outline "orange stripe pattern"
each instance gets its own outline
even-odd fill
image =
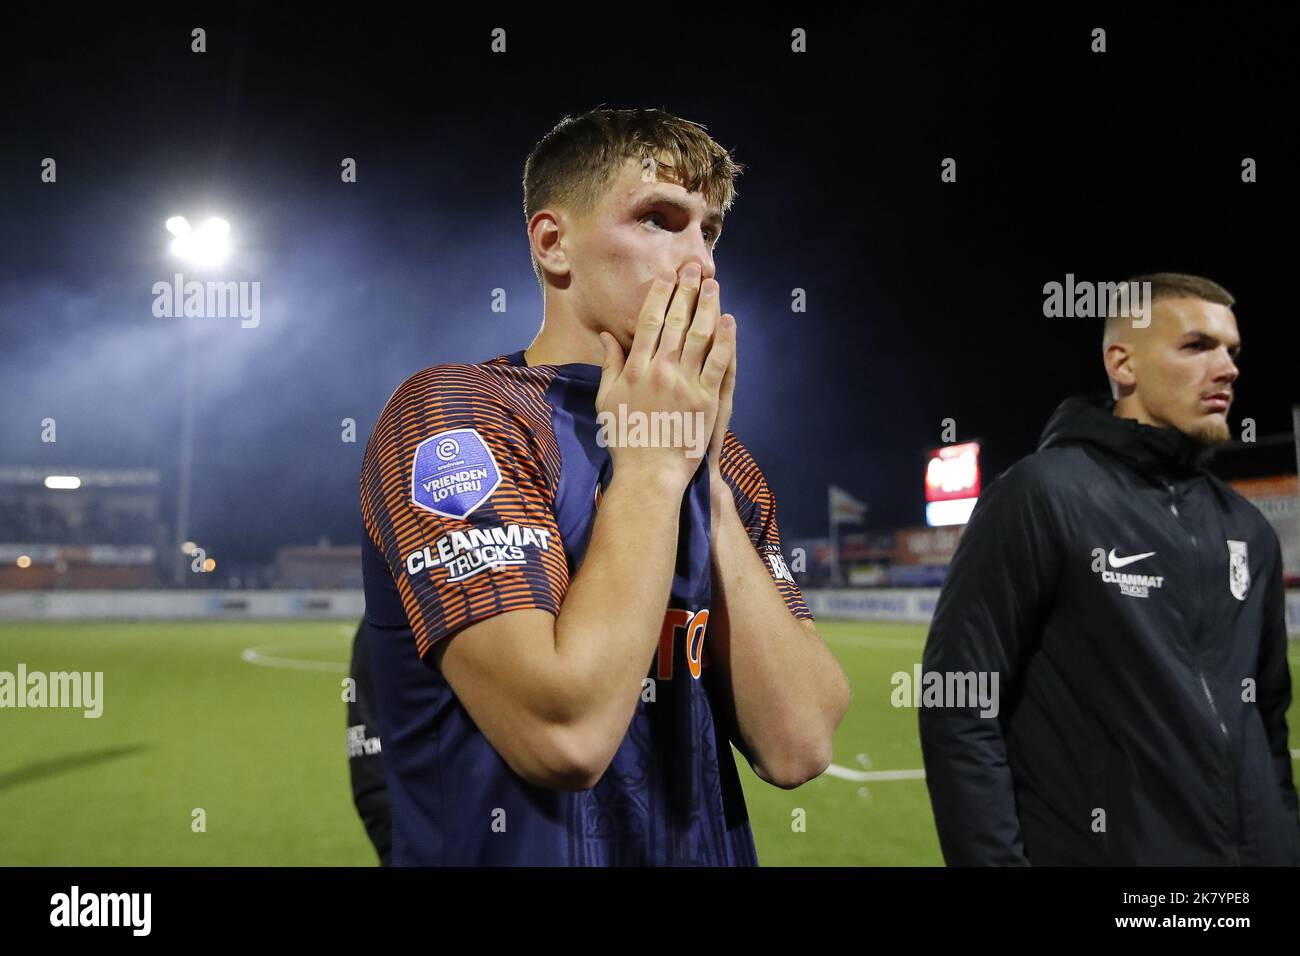
[[[383,409],[364,455],[360,485],[363,518],[368,535],[384,556],[393,576],[421,658],[439,639],[492,615],[524,608],[541,608],[557,615],[569,582],[569,571],[555,518],[554,491],[559,482],[560,458],[545,394],[555,370],[512,366],[500,359],[477,365],[437,365],[421,371],[400,386]],[[416,506],[412,500],[412,475],[417,445],[436,434],[456,428],[473,428],[492,452],[502,480],[489,499],[464,519],[445,517]],[[458,582],[450,582],[443,566],[409,575],[405,558],[452,532],[515,525],[547,531],[547,548],[527,547],[525,566],[493,568]]]
[[[780,555],[780,536],[777,522],[775,497],[753,457],[732,431],[728,431],[724,436],[721,455],[720,470],[723,478],[731,489],[736,500],[738,512],[756,548],[764,558],[764,564],[790,612],[798,619],[814,619],[797,585],[777,574],[763,552],[772,548]]]

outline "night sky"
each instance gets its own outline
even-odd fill
[[[662,108],[702,124],[746,166],[717,256],[723,308],[738,316],[740,364],[734,426],[775,489],[784,538],[824,534],[828,481],[869,502],[872,529],[923,524],[923,458],[951,416],[961,439],[982,439],[988,476],[1031,451],[1048,415],[1067,394],[1105,390],[1096,320],[1043,318],[1043,285],[1067,275],[1099,282],[1162,269],[1203,274],[1235,293],[1245,352],[1233,419],[1255,417],[1261,435],[1290,430],[1289,406],[1300,401],[1294,298],[1296,197],[1293,40],[1284,23],[1183,5],[1160,23],[1095,10],[1029,21],[985,9],[805,17],[801,8],[739,24],[703,9],[607,8],[601,21],[495,13],[425,23],[409,8],[363,5],[335,15],[243,4],[179,15],[169,6],[6,13],[0,189],[0,464],[158,467],[169,519],[174,513],[185,335],[193,336],[198,380],[192,535],[229,566],[270,560],[279,545],[361,540],[357,480],[365,442],[384,402],[402,380],[428,364],[481,361],[529,345],[543,314],[525,240],[521,180],[526,153],[559,119],[597,106]],[[261,281],[261,325],[242,329],[236,319],[156,319],[151,286],[175,274],[162,221],[173,215],[227,217],[237,249],[220,278]],[[807,29],[809,53],[790,53],[792,28]],[[190,53],[192,27],[207,28],[207,53]],[[1107,28],[1107,53],[1090,53],[1092,27]],[[358,183],[340,183],[342,158],[357,159]],[[490,53],[491,29],[505,27],[508,53]],[[57,159],[58,183],[40,182],[42,158]],[[957,183],[940,182],[942,158],[957,159]],[[58,443],[40,442],[43,418],[57,419]],[[790,312],[793,288],[807,289],[808,312]],[[1242,158],[1257,160],[1258,183],[1241,182]],[[506,314],[490,311],[494,287],[508,293]],[[356,419],[357,442],[339,440],[345,417]]]

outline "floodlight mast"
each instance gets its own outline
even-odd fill
[[[194,421],[193,331],[187,326],[183,330],[183,361],[182,412],[179,458],[179,481],[174,559],[175,569],[175,583],[179,586],[184,586],[190,557],[184,553],[183,544],[188,541],[190,516]]]
[[[183,327],[183,357],[182,410],[179,455],[179,478],[175,546],[172,556],[175,585],[184,586],[190,558],[184,551],[184,543],[188,540],[191,508],[195,389],[193,330],[187,323]],[[221,264],[228,254],[229,222],[220,218],[209,218],[195,231],[184,216],[172,216],[165,221],[165,229],[174,236],[170,247],[172,254],[201,267]]]

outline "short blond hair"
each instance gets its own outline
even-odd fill
[[[1225,288],[1212,280],[1189,274],[1169,272],[1161,272],[1131,277],[1119,285],[1134,288],[1133,284],[1150,283],[1150,297],[1146,304],[1149,309],[1157,300],[1169,298],[1193,298],[1230,307],[1235,305],[1236,300]],[[1121,322],[1128,321],[1132,314],[1121,314],[1116,311],[1118,297],[1112,297],[1109,311],[1103,328],[1103,343],[1107,344],[1113,340]]]
[[[614,109],[599,107],[576,117],[566,116],[532,149],[524,165],[523,202],[526,223],[541,209],[558,205],[580,218],[590,215],[627,159],[654,162],[659,180],[675,182],[691,192],[701,192],[710,205],[718,207],[724,216],[738,195],[734,181],[745,168],[707,134],[706,127],[657,109]],[[538,261],[532,256],[533,269],[540,285],[543,276]]]

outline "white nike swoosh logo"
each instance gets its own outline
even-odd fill
[[[1111,567],[1117,569],[1147,558],[1153,556],[1156,552],[1148,552],[1121,558],[1117,557],[1113,548],[1109,552],[1108,559]]]

